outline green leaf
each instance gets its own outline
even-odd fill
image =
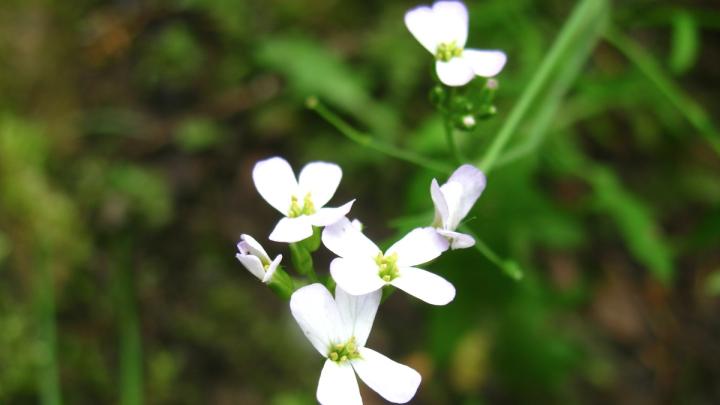
[[[594,189],[594,202],[597,208],[612,219],[618,228],[630,251],[637,260],[648,268],[656,278],[663,282],[671,282],[674,271],[672,260],[672,253],[655,221],[650,208],[624,189],[617,178],[611,171],[604,168],[599,167],[590,171],[587,177]]]
[[[354,116],[370,127],[374,132],[392,134],[397,125],[397,120],[393,110],[384,105],[372,100],[367,89],[371,87],[366,79],[350,69],[340,57],[322,46],[315,40],[299,37],[277,37],[264,40],[256,55],[259,62],[269,69],[279,72],[285,76],[296,97],[303,100],[310,96],[314,96],[333,105]]]
[[[222,130],[214,121],[204,118],[191,118],[181,123],[176,134],[175,140],[182,149],[188,152],[196,152],[209,149],[218,144],[221,140],[223,135]]]
[[[675,14],[672,21],[672,35],[670,59],[669,62],[672,72],[678,75],[686,72],[694,66],[698,57],[700,45],[698,25],[694,17],[688,11],[683,11]]]

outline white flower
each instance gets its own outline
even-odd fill
[[[335,300],[324,286],[316,283],[299,289],[291,296],[290,305],[292,314],[313,346],[326,360],[320,376],[317,392],[317,400],[324,405],[353,405],[362,403],[355,373],[370,387],[387,400],[394,403],[405,403],[414,397],[422,377],[413,369],[394,361],[375,351],[365,347],[382,296],[379,290],[367,295],[355,296],[348,294],[337,286]]]
[[[472,80],[475,75],[486,77],[492,77],[498,74],[504,66],[506,61],[506,56],[502,51],[488,50],[464,49],[468,34],[468,13],[464,3],[457,1],[439,1],[434,3],[432,7],[426,6],[419,6],[408,11],[405,15],[405,24],[413,36],[429,51],[436,57],[436,71],[440,80],[448,86],[463,86]]]
[[[313,162],[306,165],[300,172],[299,179],[295,178],[294,172],[287,161],[279,157],[273,157],[256,163],[252,174],[255,185],[261,196],[272,206],[285,216],[277,224],[268,238],[273,241],[291,243],[303,240],[311,236],[313,232],[313,226],[328,226],[346,215],[350,210],[354,200],[338,208],[323,208],[333,196],[338,186],[342,176],[342,170],[335,164],[323,162]]]
[[[268,284],[271,280],[282,259],[282,255],[278,255],[275,259],[271,261],[269,256],[263,248],[254,238],[249,235],[243,234],[240,241],[237,245],[238,252],[235,257],[255,276],[264,283]]]
[[[439,186],[436,179],[432,180],[430,190],[436,213],[434,225],[438,228],[437,232],[447,238],[451,243],[451,249],[472,247],[476,241],[469,235],[454,231],[468,213],[485,188],[486,182],[485,175],[472,165],[466,164],[461,166],[453,173],[445,184]]]
[[[392,285],[428,303],[435,305],[445,305],[455,297],[455,287],[440,276],[413,266],[428,262],[437,257],[448,248],[448,242],[432,228],[416,228],[393,245],[384,253],[369,239],[346,219],[342,219],[336,223],[325,228],[322,235],[322,241],[327,248],[340,257],[333,260],[330,265],[330,272],[337,284],[350,294],[357,295],[367,294],[380,289],[386,285]]]

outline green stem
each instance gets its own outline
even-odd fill
[[[450,152],[456,164],[460,165],[463,161],[462,156],[458,148],[454,138],[454,133],[452,123],[446,115],[443,119],[444,129],[447,142]]]
[[[600,39],[606,26],[606,19],[597,18],[588,29],[584,38],[579,38],[581,46],[577,46],[577,50],[567,57],[546,92],[544,91],[545,97],[543,102],[526,126],[527,130],[524,142],[503,154],[495,162],[495,167],[511,163],[531,153],[542,144],[545,136],[556,121],[560,109],[566,96],[580,74],[590,54]]]
[[[571,47],[578,34],[594,19],[607,8],[607,2],[603,0],[584,0],[577,5],[555,41],[552,47],[538,69],[518,102],[511,111],[507,119],[478,165],[486,173],[490,171],[498,157],[529,111],[551,79],[554,72],[561,66],[562,58]]]
[[[430,170],[441,173],[450,173],[453,168],[442,162],[435,161],[410,151],[402,149],[392,145],[377,141],[372,137],[357,130],[321,103],[316,98],[311,97],[306,104],[309,108],[316,112],[326,121],[334,127],[347,138],[360,145],[379,152],[397,159],[406,161]]]
[[[119,383],[120,391],[120,405],[137,405],[142,404],[143,379],[142,364],[142,345],[139,321],[137,311],[133,269],[131,256],[132,252],[131,247],[132,243],[128,238],[119,242],[116,248],[114,260],[117,265],[114,276],[113,289],[119,325],[119,347],[120,379]]]
[[[294,287],[294,283],[291,277],[284,271],[282,267],[278,267],[272,277],[268,285],[277,295],[286,300],[289,300],[291,296],[295,289]]]
[[[497,254],[486,244],[466,225],[461,225],[458,229],[462,232],[472,236],[475,240],[475,248],[492,263],[501,269],[506,274],[514,280],[521,280],[524,276],[522,271],[516,262],[502,258]]]
[[[317,282],[319,280],[315,272],[312,257],[310,253],[306,248],[302,242],[290,243],[289,246],[291,253],[291,259],[298,273],[307,277],[313,282]]]
[[[37,257],[38,261],[36,265],[34,303],[39,326],[39,340],[40,352],[39,371],[37,375],[37,380],[40,397],[40,404],[45,405],[60,405],[62,402],[57,359],[56,323],[54,299],[54,279],[49,263],[49,252],[42,242]]]
[[[715,128],[708,115],[701,106],[688,96],[670,79],[664,73],[660,67],[649,53],[631,39],[616,29],[612,28],[607,31],[605,37],[609,43],[625,55],[654,86],[667,98],[701,135],[705,137],[714,149],[716,153],[720,155],[720,134]]]

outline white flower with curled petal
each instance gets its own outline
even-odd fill
[[[325,228],[322,235],[322,242],[331,251],[339,256],[330,263],[330,272],[337,285],[353,295],[367,294],[380,289],[386,285],[392,285],[432,305],[445,305],[455,297],[455,289],[452,284],[441,277],[425,270],[413,267],[433,260],[448,248],[448,241],[432,228],[416,228],[393,245],[384,253],[369,239],[346,219],[342,219],[336,223]]]
[[[282,255],[278,255],[275,259],[271,261],[269,256],[263,248],[254,238],[249,235],[243,234],[240,241],[237,245],[238,252],[235,257],[255,276],[264,283],[269,284],[282,259]]]
[[[340,182],[342,175],[340,167],[334,164],[325,162],[311,162],[302,169],[297,180],[291,167],[287,161],[279,157],[273,157],[256,163],[252,174],[255,185],[261,196],[272,206],[285,216],[277,224],[268,238],[273,241],[290,243],[300,241],[312,236],[314,226],[320,227],[329,225],[344,217],[350,211],[354,200],[336,208],[324,208],[334,194]]]
[[[310,342],[321,355],[326,358],[320,377],[316,396],[321,405],[350,405],[363,404],[355,373],[371,388],[387,400],[394,403],[406,403],[414,396],[421,381],[421,375],[411,368],[396,362],[373,350],[365,347],[381,298],[381,291],[376,291],[366,295],[352,296],[337,286],[334,300],[325,286],[316,283],[301,288],[294,292],[290,301],[291,312]]]
[[[430,187],[431,197],[435,206],[435,220],[433,226],[437,227],[437,232],[449,240],[453,249],[472,247],[476,243],[472,236],[455,231],[480,196],[486,185],[486,178],[482,171],[469,164],[463,164],[453,173],[445,184],[439,186],[437,180],[433,179]]]
[[[468,14],[467,9],[463,3],[458,1],[438,1],[431,6],[415,7],[407,12],[404,19],[407,27],[411,33],[436,59],[436,71],[440,81],[449,86],[463,86],[472,80],[474,76],[493,77],[501,71],[506,62],[506,56],[504,52],[496,50],[487,50],[465,49],[468,32]]]

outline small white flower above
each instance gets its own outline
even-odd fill
[[[252,174],[255,185],[261,196],[284,216],[277,224],[268,238],[273,241],[290,243],[300,241],[312,236],[314,226],[320,227],[329,225],[344,217],[350,210],[354,201],[349,202],[338,208],[328,208],[324,207],[333,196],[340,182],[342,175],[340,167],[334,164],[325,162],[312,162],[303,167],[297,180],[291,167],[287,161],[278,156],[257,162]]]
[[[445,305],[455,297],[455,289],[453,285],[438,275],[413,266],[429,262],[448,249],[448,241],[431,227],[415,229],[393,245],[384,253],[369,239],[346,219],[342,219],[336,223],[325,228],[322,235],[322,242],[331,251],[339,256],[330,263],[330,272],[337,285],[349,293],[355,295],[367,294],[380,289],[386,285],[392,285],[432,305]]]
[[[317,392],[317,400],[323,405],[350,405],[363,404],[355,373],[371,388],[387,400],[394,403],[406,403],[414,396],[421,381],[421,375],[411,368],[396,362],[373,350],[365,347],[381,298],[381,291],[376,291],[366,295],[358,296],[350,295],[337,286],[334,300],[326,287],[318,283],[299,288],[291,297],[290,306],[292,314],[308,339],[315,348],[326,360],[320,376]]]
[[[468,14],[467,9],[463,3],[458,1],[438,1],[431,6],[419,6],[408,11],[405,15],[405,23],[411,34],[436,58],[436,72],[441,82],[449,86],[463,86],[472,80],[474,76],[493,77],[501,71],[506,62],[506,56],[504,52],[496,50],[487,50],[465,49],[468,32]]]
[[[269,256],[263,248],[254,238],[249,235],[243,234],[240,241],[237,245],[238,252],[236,257],[244,266],[251,273],[264,283],[269,284],[282,259],[282,255],[278,255],[275,259],[271,261]]]
[[[430,189],[431,195],[435,208],[435,220],[433,225],[437,228],[437,232],[449,240],[453,249],[472,247],[476,243],[472,236],[454,231],[472,208],[486,186],[486,179],[484,174],[472,165],[466,164],[457,168],[445,184],[439,186],[437,180],[433,178]]]

